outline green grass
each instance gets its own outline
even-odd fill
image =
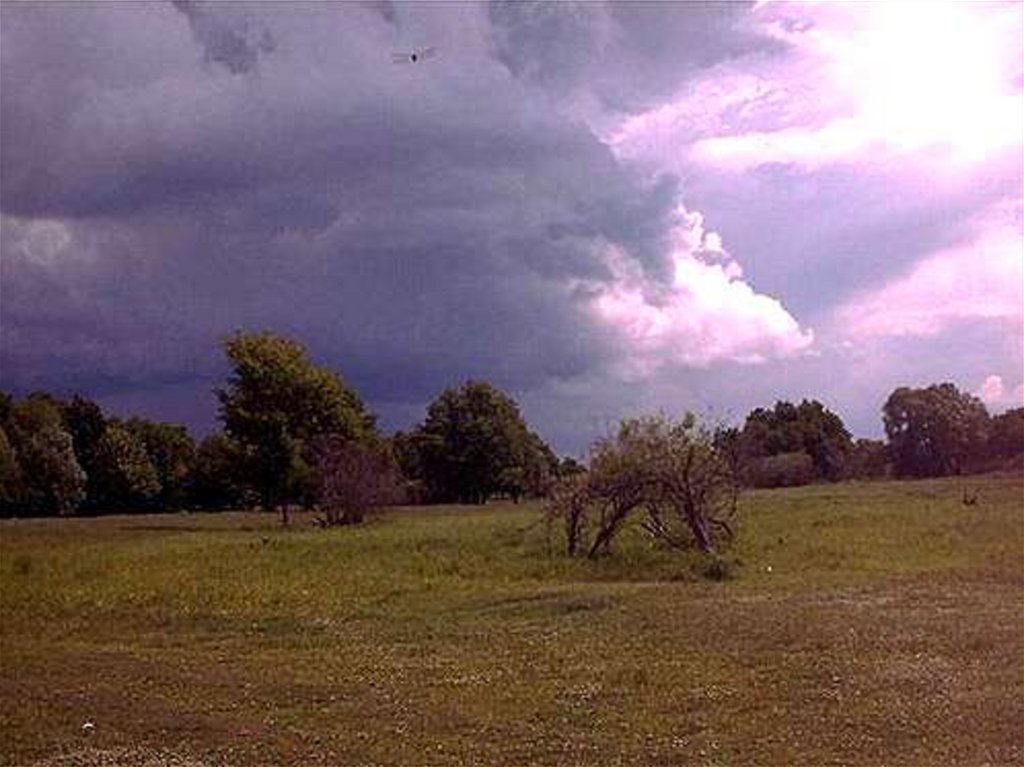
[[[742,531],[730,558],[733,578],[716,582],[703,577],[706,559],[655,547],[638,529],[628,530],[613,556],[594,561],[569,560],[532,505],[392,511],[359,528],[319,531],[302,522],[284,531],[271,516],[248,514],[142,516],[0,521],[0,763],[20,764],[82,749],[150,748],[191,756],[210,764],[751,765],[968,765],[1024,763],[1024,478],[970,479],[982,492],[978,506],[961,505],[962,481],[838,485],[753,493],[742,498]],[[79,727],[88,719],[97,725],[89,737]]]

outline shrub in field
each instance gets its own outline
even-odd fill
[[[849,456],[846,469],[846,477],[853,479],[880,479],[888,476],[890,470],[888,449],[884,441],[868,439],[857,439]]]
[[[747,479],[751,486],[761,488],[788,487],[806,485],[813,481],[815,477],[814,465],[811,456],[802,451],[797,451],[770,456],[754,460],[747,468]]]
[[[708,559],[701,568],[701,575],[708,580],[717,581],[722,581],[732,579],[735,574],[736,563],[732,560],[717,554],[715,554]]]
[[[312,446],[312,460],[315,477],[315,500],[323,512],[322,523],[326,526],[359,524],[371,508],[389,504],[394,501],[399,486],[396,465],[388,445],[384,442],[362,443],[352,442],[336,436],[326,436],[315,441]]]
[[[546,508],[549,518],[563,520],[568,554],[585,553],[589,557],[609,551],[616,536],[633,516],[640,515],[643,527],[654,537],[677,549],[695,546],[705,552],[714,552],[722,541],[733,538],[732,519],[735,513],[736,485],[728,458],[715,444],[712,433],[698,425],[694,416],[688,415],[678,422],[659,416],[622,421],[615,436],[598,441],[593,448],[589,472],[563,479]]]

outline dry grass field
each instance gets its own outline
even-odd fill
[[[985,477],[966,480],[981,493],[977,506],[961,504],[964,480],[822,486],[747,494],[742,500],[742,526],[731,579],[706,580],[701,557],[657,549],[637,530],[629,530],[613,556],[590,563],[562,556],[557,531],[547,531],[535,505],[389,511],[359,529],[317,530],[302,521],[285,531],[272,516],[243,513],[0,521],[0,764],[23,765],[704,765],[1024,765],[1024,477]]]

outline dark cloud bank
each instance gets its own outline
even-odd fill
[[[619,246],[655,284],[671,277],[665,241],[687,189],[676,176],[643,174],[619,161],[579,115],[623,113],[650,107],[694,73],[739,56],[776,56],[780,43],[757,37],[739,4],[576,6],[557,4],[242,4],[177,0],[173,3],[3,4],[2,12],[2,320],[0,364],[3,388],[83,391],[108,403],[209,427],[214,416],[211,388],[226,374],[217,341],[233,329],[271,329],[294,335],[355,384],[391,425],[405,425],[443,385],[479,375],[520,395],[563,449],[579,449],[601,418],[635,406],[629,382],[584,389],[629,350],[587,310],[588,292],[612,279],[600,250]],[[435,44],[441,55],[423,66],[394,66],[391,52]]]

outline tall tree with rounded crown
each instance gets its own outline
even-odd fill
[[[233,369],[226,386],[217,390],[221,418],[227,434],[246,448],[252,477],[265,507],[280,507],[284,524],[288,523],[288,503],[301,498],[309,491],[312,477],[309,455],[310,445],[315,438],[331,435],[343,440],[361,441],[375,434],[375,418],[366,408],[359,396],[337,373],[313,364],[302,344],[289,338],[269,332],[249,333],[239,332],[224,341],[224,349]]]

